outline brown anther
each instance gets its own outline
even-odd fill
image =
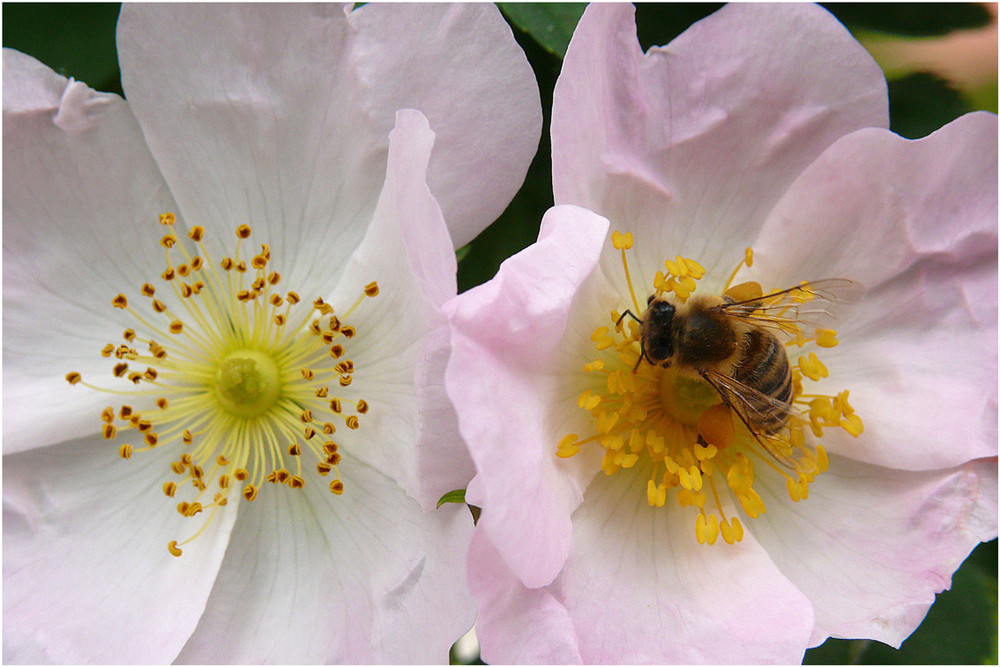
[[[251,295],[249,291],[244,289],[237,292],[237,299],[241,301],[246,301],[250,299]]]
[[[265,268],[267,264],[267,259],[260,255],[255,255],[251,260],[251,266],[254,268],[259,270]]]
[[[216,460],[216,464],[221,467],[228,465],[230,461],[226,456],[220,454]]]
[[[123,420],[128,419],[132,416],[133,412],[133,408],[128,405],[121,405],[119,412],[119,418]]]
[[[79,383],[82,379],[81,375],[77,372],[70,372],[65,375],[66,381],[73,385]]]
[[[134,427],[138,427],[141,420],[141,415],[138,413],[133,413],[129,418],[130,424]]]
[[[261,251],[260,255],[269,260],[271,259],[271,255],[270,248],[268,244],[262,243],[261,246]]]
[[[286,322],[286,318],[284,314],[278,314],[273,317],[273,322],[278,326],[283,326]]]
[[[331,316],[328,321],[327,326],[328,330],[332,332],[340,332],[342,325],[339,319],[335,316]]]
[[[313,428],[309,427],[304,428],[303,438],[308,440],[315,436],[316,432]]]
[[[166,309],[165,303],[164,305],[162,301],[155,299],[152,302],[152,306],[155,312],[160,313],[164,312]]]
[[[102,434],[105,439],[112,439],[116,436],[117,430],[113,424],[109,423],[105,423],[102,427]]]
[[[244,487],[242,494],[245,499],[249,501],[253,501],[257,497],[258,491],[256,487],[252,484],[249,484]]]
[[[182,435],[182,440],[184,444],[188,445],[192,444],[193,440],[193,435],[189,430],[185,429]]]
[[[270,483],[276,483],[277,481],[277,472],[275,471],[270,472],[265,478],[265,482],[266,481]]]
[[[115,377],[123,377],[127,373],[128,369],[128,363],[121,363],[116,365],[113,369],[113,373]]]
[[[251,284],[252,289],[255,291],[262,291],[266,285],[265,281],[261,278],[256,278]]]
[[[356,331],[354,327],[350,326],[343,326],[340,330],[342,334],[348,339],[353,337],[356,335]]]
[[[172,498],[175,494],[177,489],[176,483],[169,481],[164,483],[162,488],[165,495]]]
[[[153,447],[157,446],[158,441],[158,435],[152,432],[147,432],[144,437],[144,439],[148,446]]]
[[[191,259],[191,264],[190,264],[192,271],[198,271],[202,268],[203,264],[203,260],[200,256],[196,256]]]
[[[126,357],[130,352],[130,348],[124,344],[120,344],[114,351],[114,356],[120,360]]]
[[[287,469],[282,468],[276,471],[276,478],[279,483],[284,483],[290,479],[291,474]]]
[[[236,230],[236,234],[238,238],[242,239],[246,239],[250,237],[251,233],[251,229],[248,225],[244,224],[239,226]]]
[[[161,274],[161,278],[166,281],[170,281],[174,279],[175,275],[175,271],[173,267],[169,267]]]
[[[113,408],[109,406],[102,411],[101,416],[101,420],[110,425],[113,422],[115,414]]]
[[[291,304],[295,305],[301,301],[300,297],[297,293],[293,291],[289,291],[286,296],[286,298]]]
[[[248,477],[248,470],[241,468],[239,468],[234,471],[234,478],[238,481],[245,481]]]
[[[106,358],[111,356],[115,349],[114,344],[108,343],[102,348],[101,352],[101,356]]]
[[[182,332],[183,328],[183,323],[179,320],[173,320],[169,326],[169,331],[174,334],[178,334]]]
[[[149,283],[144,283],[141,288],[142,294],[147,297],[151,297],[155,295],[155,290],[154,286]]]
[[[241,273],[245,273],[247,269],[246,262],[241,260],[235,267],[236,270]]]
[[[205,283],[201,281],[197,281],[192,284],[192,289],[195,294],[199,294],[204,287],[205,287]]]
[[[190,473],[194,479],[202,479],[204,476],[204,472],[201,466],[193,465],[190,470]]]
[[[160,243],[161,246],[168,249],[173,247],[177,241],[177,237],[172,234],[167,234],[161,238]]]
[[[349,429],[355,430],[359,428],[359,419],[353,415],[348,417],[345,422]]]
[[[220,493],[216,495],[214,500],[215,504],[221,507],[227,505],[228,499]]]
[[[177,540],[173,540],[168,543],[168,550],[170,554],[176,557],[180,557],[182,554],[182,550],[177,547]]]
[[[224,489],[228,489],[230,485],[230,476],[223,474],[218,479],[218,484],[220,488]]]
[[[112,300],[112,305],[116,308],[121,309],[125,309],[128,304],[127,299],[125,295],[120,293]]]
[[[231,270],[234,266],[234,259],[226,257],[220,261],[220,267],[227,271]]]
[[[177,274],[182,277],[186,277],[190,275],[191,269],[187,264],[181,264],[176,267]]]
[[[188,234],[189,238],[196,242],[200,242],[204,238],[205,231],[204,227],[200,226],[193,226],[190,230]]]
[[[175,461],[171,463],[171,469],[174,473],[179,475],[184,473],[186,468],[180,461]]]
[[[203,508],[200,502],[192,502],[187,509],[188,510],[184,513],[186,517],[190,517],[195,515],[201,512]]]
[[[190,506],[190,503],[186,501],[180,501],[176,507],[177,512],[183,515],[185,515],[188,510]]]
[[[319,324],[319,320],[314,319],[310,324],[309,328],[312,333],[319,336],[322,332]]]
[[[143,377],[141,373],[137,372],[132,372],[128,374],[128,379],[135,384],[139,384]]]
[[[267,281],[272,285],[276,284],[280,281],[281,277],[279,273],[272,271],[267,277]]]
[[[359,414],[365,414],[368,410],[369,406],[367,402],[363,399],[359,399],[356,405],[356,409]]]
[[[192,454],[186,453],[181,455],[180,459],[181,463],[187,466],[191,466],[193,459]]]
[[[159,215],[159,223],[162,225],[171,225],[175,224],[176,220],[176,216],[171,212],[166,212]]]
[[[124,330],[123,335],[124,340],[130,343],[133,342],[136,337],[136,333],[132,328],[128,328]]]
[[[323,446],[323,452],[328,455],[338,452],[338,446],[335,442],[331,441],[327,441]]]
[[[315,390],[315,395],[318,397],[323,398],[327,397],[328,393],[328,386],[322,386]]]
[[[332,470],[332,466],[325,462],[321,462],[317,464],[317,471],[319,475],[324,476],[328,474]]]
[[[278,307],[284,304],[284,300],[279,294],[273,294],[269,300],[272,306]]]
[[[168,400],[164,397],[159,397],[156,402],[157,406],[162,410],[165,410],[169,404]]]
[[[340,398],[335,398],[331,400],[329,405],[332,412],[339,414],[342,410],[342,406]]]
[[[336,365],[335,368],[339,374],[349,374],[353,372],[354,368],[353,362],[350,360],[344,360]]]
[[[314,376],[314,372],[310,369],[306,368],[302,368],[301,373],[302,377],[307,380],[311,380]]]
[[[144,433],[152,429],[152,423],[147,420],[143,420],[139,419],[134,425],[142,432]],[[138,417],[138,415],[135,416]]]
[[[331,346],[330,351],[331,356],[335,358],[340,358],[344,353],[344,347],[338,344],[334,344],[336,345]]]
[[[153,367],[148,367],[143,373],[143,377],[148,380],[152,381],[156,380],[158,376],[158,372]]]
[[[311,410],[307,409],[300,414],[300,420],[304,423],[311,423],[313,418]]]
[[[323,342],[328,344],[332,342],[336,338],[337,334],[333,332],[322,332],[321,338]]]
[[[293,456],[297,456],[301,455],[301,446],[297,443],[293,443],[289,445],[288,450],[289,455]]]
[[[335,425],[329,422],[325,422],[322,428],[323,433],[329,435],[335,432]]]
[[[290,479],[288,483],[291,488],[296,489],[300,489],[304,487],[304,479],[297,475],[293,475]]]
[[[332,493],[336,495],[342,495],[344,488],[343,483],[339,479],[332,482],[329,487]]]
[[[330,454],[326,458],[327,463],[335,466],[340,464],[341,458],[341,454],[339,452]]]
[[[379,293],[379,289],[378,285],[376,281],[373,281],[365,286],[364,291],[365,295],[369,297],[374,297]]]
[[[349,375],[344,375],[339,378],[339,382],[340,386],[345,387],[349,386],[352,382],[352,377]]]

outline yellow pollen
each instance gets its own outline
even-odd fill
[[[856,437],[864,428],[845,391],[835,396],[805,393],[804,383],[826,378],[831,374],[813,350],[788,359],[785,384],[778,384],[771,397],[751,387],[755,394],[738,388],[732,374],[739,364],[781,378],[782,364],[772,356],[748,358],[744,342],[726,362],[708,362],[702,367],[680,363],[653,364],[642,353],[642,314],[625,252],[636,242],[631,233],[612,232],[611,245],[621,253],[629,312],[610,308],[602,321],[595,321],[591,338],[596,354],[580,364],[591,380],[577,397],[577,405],[591,415],[591,431],[565,434],[555,446],[556,457],[571,458],[587,447],[602,447],[601,471],[610,476],[630,467],[647,471],[646,500],[653,507],[664,507],[673,497],[680,508],[690,508],[696,538],[701,544],[738,543],[745,533],[742,521],[723,508],[735,505],[747,518],[757,518],[767,510],[755,488],[755,468],[762,466],[784,478],[791,501],[807,501],[810,486],[829,466],[829,457],[819,440],[827,428],[840,428]],[[741,268],[753,266],[753,251],[748,247],[719,294],[687,305],[706,271],[698,262],[682,256],[666,259],[645,293],[673,302],[676,318],[686,317],[684,307],[702,307],[708,302],[736,322],[729,325],[738,337],[748,336],[755,328],[773,335],[786,345],[832,347],[838,343],[833,329],[808,329],[798,320],[799,306],[817,299],[832,300],[831,292],[846,280],[808,282],[767,292],[756,282],[733,283]],[[790,398],[781,401],[778,391],[790,386]],[[719,386],[730,386],[724,399]]]
[[[247,257],[245,240],[253,234],[248,224],[237,227],[235,252],[214,261],[203,244],[205,228],[193,226],[186,235],[198,247],[195,255],[175,234],[176,215],[164,212],[158,221],[171,229],[158,240],[165,252],[166,268],[160,275],[164,285],[140,284],[137,291],[145,298],[141,306],[132,306],[123,292],[113,297],[112,305],[133,319],[119,342],[107,342],[99,354],[114,361],[110,375],[129,382],[124,387],[107,388],[89,384],[76,371],[65,374],[69,384],[129,397],[118,409],[109,405],[98,415],[103,438],[116,441],[117,455],[126,460],[157,447],[183,448],[164,469],[163,494],[177,499],[176,512],[199,523],[185,541],[169,540],[168,549],[173,556],[204,532],[234,492],[252,502],[267,481],[299,491],[312,481],[302,473],[303,457],[312,457],[318,477],[333,474],[337,478],[327,486],[333,495],[346,492],[336,470],[342,459],[336,444],[316,438],[317,429],[332,435],[337,418],[350,430],[359,429],[370,405],[351,389],[356,363],[348,357],[348,340],[359,333],[346,322],[365,299],[379,295],[379,284],[372,280],[340,316],[320,298],[303,302],[296,291],[276,292],[281,275],[270,269],[271,248],[261,243],[259,253]],[[357,414],[341,415],[345,400]],[[131,442],[121,443],[125,433]]]

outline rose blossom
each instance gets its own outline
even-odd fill
[[[473,623],[473,606],[465,587],[462,551],[472,529],[469,514],[456,506],[428,513],[441,493],[467,482],[472,465],[462,453],[442,384],[449,332],[440,306],[455,293],[455,245],[465,243],[501,212],[521,181],[538,140],[541,120],[537,89],[527,62],[495,6],[465,6],[140,5],[124,7],[117,27],[125,100],[66,79],[21,53],[4,51],[4,659],[9,662],[426,662],[447,660],[449,645]]]
[[[888,131],[886,84],[874,62],[826,10],[805,5],[731,5],[698,23],[666,47],[640,51],[630,6],[594,4],[580,19],[554,94],[552,129],[554,208],[544,216],[538,242],[505,262],[496,277],[448,304],[454,347],[445,380],[477,470],[466,497],[483,508],[469,552],[469,579],[479,607],[477,633],[487,662],[792,662],[829,637],[870,637],[899,647],[976,543],[997,536],[996,304],[997,124],[993,114],[971,113],[922,140],[908,141]],[[659,367],[639,324],[649,295],[682,309],[690,300],[742,294],[759,300],[754,317],[787,342],[790,414],[773,432],[743,422],[751,412],[728,409],[717,388],[726,378]],[[841,296],[854,298],[853,310],[843,310]],[[791,286],[786,297],[766,295]]]

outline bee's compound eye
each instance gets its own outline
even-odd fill
[[[647,307],[650,303],[651,304],[655,297],[655,294],[651,294],[647,299]]]

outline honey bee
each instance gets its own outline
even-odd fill
[[[793,337],[803,331],[803,326],[832,316],[826,306],[855,299],[861,286],[849,280],[831,279],[809,283],[764,295],[756,283],[745,283],[728,290],[724,296],[693,296],[683,303],[675,303],[665,296],[650,295],[641,318],[627,310],[618,318],[618,326],[627,315],[639,322],[640,355],[633,372],[637,371],[643,359],[656,367],[672,367],[687,375],[700,377],[719,393],[723,401],[755,436],[775,434],[787,423],[792,408],[793,382],[791,367],[782,338]],[[802,308],[808,302],[810,310]]]

